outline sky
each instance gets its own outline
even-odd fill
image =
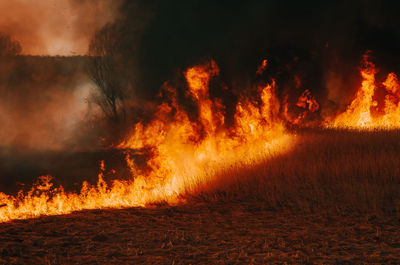
[[[36,55],[84,55],[87,51],[89,42],[91,37],[95,31],[107,23],[112,22],[115,18],[119,6],[120,0],[20,0],[0,0],[0,33],[4,33],[9,35],[21,44],[23,54]]]

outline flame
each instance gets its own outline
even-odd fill
[[[382,126],[400,128],[400,84],[396,74],[390,72],[383,84],[385,88],[388,93],[385,97],[385,102],[384,114],[381,122]]]
[[[314,112],[318,110],[319,109],[319,105],[314,96],[312,96],[310,91],[308,89],[306,90],[305,90],[299,98],[297,103],[295,104],[299,107],[300,107],[304,109],[308,109],[310,112]]]
[[[315,98],[307,88],[300,96],[298,99],[297,103],[294,105],[301,109],[300,113],[299,113],[293,117],[293,113],[292,115],[289,110],[288,96],[286,95],[284,98],[283,111],[283,115],[289,124],[293,126],[294,125],[301,125],[305,119],[306,119],[308,114],[311,113],[315,112],[319,110],[319,105],[316,99]],[[300,80],[296,76],[296,80]]]
[[[364,54],[363,61],[363,65],[361,71],[361,75],[363,80],[360,89],[358,90],[355,98],[348,107],[345,112],[337,116],[334,121],[333,126],[336,127],[355,127],[359,128],[372,127],[373,125],[371,113],[371,108],[373,105],[373,96],[376,88],[375,83],[375,75],[377,71],[374,64],[368,60],[368,56]]]
[[[378,128],[383,129],[389,129],[400,128],[400,85],[396,75],[394,73],[390,73],[382,84],[384,86],[386,95],[385,96],[383,112],[372,111],[381,107],[374,98],[377,87],[375,76],[378,71],[373,63],[369,61],[368,53],[363,56],[363,61],[361,69],[361,73],[362,81],[361,86],[357,92],[355,98],[347,108],[346,111],[338,115],[331,121],[327,121],[325,125],[328,127],[356,129],[364,129],[366,130]]]
[[[256,72],[256,74],[260,75],[264,72],[267,67],[268,63],[268,60],[266,59],[265,58],[262,62],[262,63],[258,68]]]
[[[294,138],[286,132],[282,122],[278,119],[279,103],[275,95],[275,81],[258,87],[259,99],[240,98],[236,108],[233,126],[226,126],[224,108],[220,100],[209,98],[209,82],[219,74],[219,68],[213,60],[205,64],[193,67],[186,70],[185,75],[189,90],[185,97],[194,102],[198,111],[197,118],[189,118],[189,114],[178,104],[177,91],[166,83],[163,88],[165,99],[150,122],[140,122],[134,125],[132,132],[117,148],[125,150],[127,163],[133,177],[129,180],[115,180],[109,185],[104,181],[105,163],[101,162],[97,185],[93,187],[84,181],[80,193],[68,193],[61,187],[54,187],[49,176],[39,178],[39,182],[27,193],[20,192],[16,197],[0,193],[0,221],[29,218],[45,215],[65,214],[84,209],[119,208],[126,207],[145,206],[151,203],[164,202],[175,204],[183,201],[182,194],[196,192],[199,185],[216,176],[220,172],[234,165],[244,165],[251,164],[270,155],[287,151],[293,146]],[[149,157],[145,166],[138,166],[133,155],[146,153]]]

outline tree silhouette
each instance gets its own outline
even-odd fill
[[[10,36],[2,33],[0,33],[0,56],[14,56],[20,54],[22,50],[21,46],[19,43],[19,42],[12,40]]]
[[[119,51],[120,45],[118,35],[118,27],[112,24],[108,24],[100,30],[96,32],[89,45],[89,51],[88,74],[92,81],[96,84],[97,92],[93,96],[94,102],[100,106],[106,117],[115,122],[119,122],[123,110],[122,103],[126,95],[124,93],[121,76],[120,55]]]

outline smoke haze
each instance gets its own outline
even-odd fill
[[[85,59],[81,58],[61,59],[46,57],[17,57],[0,63],[0,122],[3,127],[0,131],[1,147],[10,146],[21,148],[39,150],[81,149],[77,135],[79,131],[84,132],[91,115],[95,115],[95,109],[89,109],[90,105],[87,101],[93,88],[83,70]]]
[[[23,54],[40,55],[81,55],[86,53],[89,41],[94,32],[100,28],[105,24],[114,20],[117,12],[120,1],[106,0],[93,1],[89,0],[22,0],[16,1],[0,0],[0,32],[10,35],[16,40],[20,42],[23,49]]]

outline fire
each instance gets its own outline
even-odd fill
[[[390,73],[382,84],[384,86],[386,95],[384,102],[383,113],[375,110],[382,108],[374,98],[377,90],[377,84],[375,76],[378,71],[373,63],[369,61],[368,55],[367,54],[363,56],[363,61],[361,69],[361,73],[362,81],[361,86],[357,92],[355,98],[347,108],[346,111],[337,116],[331,121],[326,122],[327,127],[345,128],[354,129],[375,129],[373,128],[387,129],[400,128],[400,85],[396,75],[394,73]]]
[[[293,126],[294,125],[302,125],[303,121],[306,119],[308,114],[311,113],[315,112],[319,110],[319,105],[316,99],[315,98],[307,88],[300,96],[295,106],[301,109],[301,110],[297,115],[293,116],[294,115],[289,112],[289,109],[288,96],[285,96],[284,100],[283,109],[283,115],[289,124]]]
[[[381,123],[383,126],[400,128],[400,85],[399,81],[397,77],[394,73],[390,73],[387,77],[383,84],[386,89],[388,93],[385,97],[385,103],[384,114]]]
[[[377,72],[373,63],[369,61],[367,55],[364,55],[363,61],[363,65],[361,71],[361,75],[363,79],[360,89],[358,90],[355,98],[348,107],[345,112],[336,117],[333,123],[333,127],[355,127],[359,128],[372,127],[373,123],[371,113],[371,108],[375,103],[373,102],[373,98],[376,87],[375,84],[375,75]]]
[[[260,75],[264,72],[267,67],[268,63],[268,60],[266,59],[265,58],[262,62],[262,63],[258,68],[256,72],[256,74]]]
[[[61,187],[54,187],[50,177],[41,177],[34,187],[27,193],[20,192],[17,196],[10,196],[0,192],[0,221],[29,218],[45,215],[65,214],[84,209],[120,208],[125,207],[145,206],[151,203],[164,202],[175,204],[182,202],[184,194],[195,192],[199,185],[216,176],[218,172],[235,165],[239,166],[253,163],[270,155],[288,151],[294,143],[294,138],[286,132],[283,123],[278,119],[279,103],[275,95],[275,81],[258,87],[259,99],[250,99],[243,96],[237,104],[232,127],[225,124],[224,106],[219,99],[211,99],[209,93],[209,82],[220,73],[216,63],[212,60],[205,64],[189,68],[185,73],[188,88],[187,99],[193,101],[198,111],[197,118],[190,117],[187,111],[178,104],[177,91],[166,83],[162,91],[165,95],[165,101],[158,106],[158,110],[151,121],[134,124],[132,133],[117,147],[126,151],[126,161],[130,168],[132,177],[129,181],[115,180],[109,185],[103,180],[106,169],[104,162],[100,162],[100,172],[96,187],[84,182],[80,193],[68,193]],[[145,166],[138,166],[133,155],[146,153],[149,157]]]
[[[299,107],[300,107],[304,109],[308,109],[310,112],[314,112],[318,110],[319,109],[319,105],[314,96],[312,96],[310,91],[308,89],[306,90],[305,90],[299,98],[297,103],[295,104]]]

